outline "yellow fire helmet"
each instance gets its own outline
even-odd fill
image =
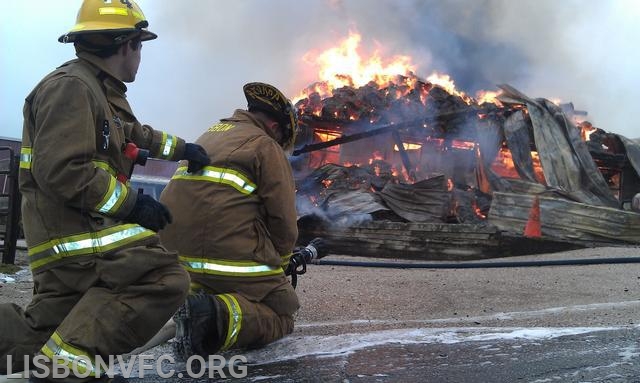
[[[257,82],[253,82],[244,85],[243,90],[248,103],[249,109],[258,109],[272,116],[279,122],[283,129],[283,142],[281,145],[285,151],[289,152],[293,150],[298,129],[297,114],[296,110],[291,101],[284,96],[278,89],[271,85]]]
[[[132,0],[84,0],[78,12],[75,26],[68,32],[58,38],[58,41],[63,43],[74,42],[78,36],[92,34],[104,34],[113,36],[113,43],[117,44],[122,43],[134,37],[140,36],[142,41],[151,40],[157,38],[156,34],[146,30],[148,23],[142,11],[136,3]]]

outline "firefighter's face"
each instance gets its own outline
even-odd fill
[[[126,58],[124,65],[124,69],[123,73],[124,77],[121,81],[129,83],[134,81],[141,61],[142,42],[138,40],[134,40],[124,45],[125,50]]]
[[[280,123],[276,123],[276,126],[274,132],[275,136],[274,138],[278,144],[282,146],[283,144],[284,137],[283,130]]]

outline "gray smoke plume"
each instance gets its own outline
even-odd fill
[[[159,39],[145,45],[139,79],[130,89],[130,99],[141,120],[192,139],[217,120],[246,105],[241,89],[245,82],[260,81],[274,84],[292,98],[318,78],[318,68],[302,60],[338,44],[353,30],[362,35],[361,49],[364,55],[378,49],[381,57],[400,55],[411,56],[417,75],[425,78],[434,71],[451,75],[459,89],[473,96],[477,90],[496,90],[496,84],[508,83],[531,97],[541,97],[574,103],[576,109],[589,111],[587,119],[602,129],[631,137],[637,136],[632,117],[635,101],[640,95],[640,77],[635,69],[640,57],[635,45],[640,40],[639,3],[633,0],[608,1],[564,0],[446,0],[243,0],[227,1],[193,0],[178,2],[141,0],[140,4],[150,22],[150,29],[160,35]]]

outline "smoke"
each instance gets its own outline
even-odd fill
[[[322,207],[317,206],[312,203],[308,195],[296,193],[296,208],[300,221],[304,227],[305,222],[313,222],[312,225],[322,223],[326,225],[330,225],[333,229],[344,228],[360,225],[373,221],[373,217],[371,213],[353,212],[342,212],[329,206],[326,210]]]
[[[362,34],[361,50],[366,54],[378,50],[381,56],[410,55],[420,77],[425,78],[434,71],[449,74],[455,80],[457,88],[472,95],[479,90],[496,90],[496,84],[508,83],[532,97],[541,97],[574,103],[576,109],[588,111],[588,120],[603,129],[630,137],[637,136],[630,116],[640,92],[640,81],[635,69],[640,55],[633,45],[640,39],[639,7],[634,0],[603,2],[539,0],[510,1],[506,0],[333,0],[299,1],[289,0],[214,2],[206,0],[191,0],[187,2],[165,2],[139,0],[150,23],[150,29],[160,35],[158,40],[145,44],[142,65],[137,81],[130,86],[130,99],[140,119],[162,129],[193,139],[219,119],[246,105],[241,89],[245,82],[258,81],[273,83],[292,98],[317,79],[318,68],[304,59],[338,44],[352,30]]]

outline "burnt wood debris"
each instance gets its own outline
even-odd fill
[[[575,110],[571,103],[558,105],[546,99],[529,97],[509,85],[499,85],[500,92],[494,102],[480,102],[465,95],[452,94],[443,88],[417,78],[399,76],[390,86],[381,87],[373,82],[358,88],[346,86],[333,91],[331,96],[322,98],[312,85],[296,105],[301,115],[301,128],[292,160],[296,178],[300,232],[302,241],[318,236],[326,237],[335,253],[351,255],[429,259],[473,259],[544,252],[596,246],[633,246],[640,243],[640,214],[631,210],[630,201],[640,190],[640,146],[634,140],[596,128],[586,121],[586,112]],[[531,223],[531,209],[537,198],[539,209],[536,219],[541,234],[534,238],[525,235],[525,226]]]

